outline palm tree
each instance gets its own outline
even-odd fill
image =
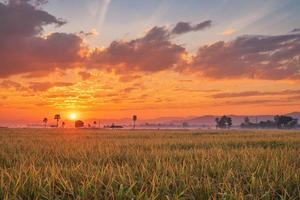
[[[45,128],[47,127],[48,119],[49,118],[44,118],[43,121]]]
[[[136,114],[135,116],[134,114],[132,120],[133,118],[133,129],[135,129],[137,118]]]
[[[56,128],[57,126],[58,128],[59,121],[61,118],[60,114],[56,114],[54,117],[54,118],[57,122]]]

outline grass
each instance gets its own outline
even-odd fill
[[[240,131],[236,130],[228,131],[221,131],[139,130],[134,131],[116,130],[112,131],[64,129],[60,130],[40,129],[0,129],[0,199],[300,199],[300,131]]]

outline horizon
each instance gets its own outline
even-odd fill
[[[52,122],[54,114],[60,114],[64,119],[69,120],[77,118],[85,121],[96,119],[116,120],[130,118],[133,114],[144,120],[163,118],[180,118],[205,116],[240,115],[250,116],[286,114],[299,111],[300,103],[300,2],[296,0],[281,0],[267,1],[255,0],[247,2],[232,0],[222,0],[204,1],[188,0],[184,2],[177,0],[133,1],[111,0],[63,0],[0,0],[0,112],[6,114],[0,116],[0,123],[37,123],[47,116]]]
[[[233,119],[233,125],[239,128],[245,117],[249,117],[251,121],[252,120],[264,121],[265,120],[272,120],[276,115],[283,116],[290,116],[295,117],[296,120],[300,119],[300,112],[295,111],[290,113],[264,114],[252,115],[237,115],[233,114],[215,115],[206,115],[184,116],[169,116],[153,118],[142,118],[141,116],[137,116],[137,126],[145,125],[147,123],[153,124],[153,125],[157,124],[168,125],[172,124],[176,127],[181,124],[185,122],[189,122],[190,120],[197,121],[190,125],[194,127],[206,126],[213,127],[215,126],[215,118],[218,117],[227,116],[238,119],[237,122]],[[59,126],[61,126],[61,123],[65,123],[65,128],[74,128],[74,123],[77,121],[83,121],[86,127],[93,124],[93,122],[96,122],[98,126],[102,127],[108,125],[114,124],[118,125],[123,125],[131,127],[132,123],[132,117],[118,118],[98,118],[82,119],[77,116],[71,120],[69,116],[61,116]],[[32,121],[28,120],[21,120],[19,121],[4,121],[0,122],[0,127],[6,127],[10,128],[19,127],[25,128],[24,127],[32,128],[37,127],[43,127],[44,125],[43,121],[41,120]],[[56,125],[56,122],[53,115],[53,117],[47,117],[47,123],[49,128]],[[214,118],[209,121],[202,122],[204,118]]]

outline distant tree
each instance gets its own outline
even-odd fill
[[[182,126],[185,128],[189,127],[189,123],[187,122],[183,122]]]
[[[43,121],[45,129],[47,127],[48,119],[49,118],[44,118]]]
[[[244,123],[247,125],[249,125],[251,123],[249,117],[245,117],[244,119]]]
[[[294,119],[293,117],[281,115],[281,116],[278,115],[274,117],[275,125],[276,123],[277,128],[292,128],[296,127],[298,123],[298,119]]]
[[[222,118],[217,118],[215,119],[216,123],[216,127],[219,128],[223,129],[227,128],[229,129],[232,125],[232,120],[231,118],[224,115],[225,116],[220,117]]]
[[[95,121],[93,121],[93,128],[97,128],[97,122]]]
[[[245,117],[244,119],[244,123],[243,121],[240,126],[243,128],[257,128],[258,126],[258,124],[257,123],[253,123],[251,122],[249,117]]]
[[[62,128],[66,127],[65,126],[65,122],[62,122]]]
[[[227,123],[226,121],[227,128],[231,128],[232,126],[232,118],[231,117],[227,117]]]
[[[59,122],[61,118],[60,114],[56,114],[54,117],[54,118],[57,122],[56,127],[60,126],[59,125]]]
[[[83,128],[84,126],[84,122],[80,120],[76,120],[78,121],[75,121],[75,128]]]
[[[135,129],[137,118],[136,114],[135,116],[134,114],[132,119],[133,121],[133,129]]]

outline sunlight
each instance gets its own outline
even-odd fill
[[[72,120],[76,120],[77,118],[77,114],[75,113],[71,113],[69,116],[70,119]]]

